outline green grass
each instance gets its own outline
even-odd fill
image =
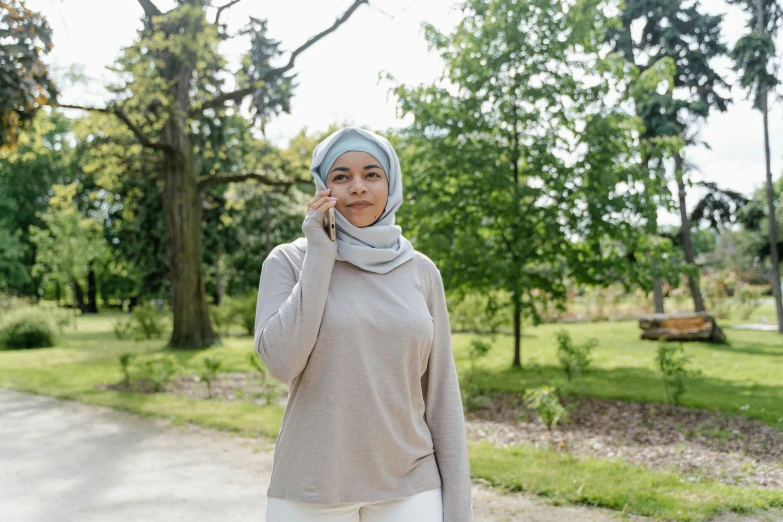
[[[653,471],[614,460],[578,458],[531,446],[504,449],[470,442],[470,456],[473,475],[510,490],[520,490],[548,497],[558,503],[577,503],[604,507],[671,520],[704,520],[727,509],[742,513],[758,508],[783,507],[783,492],[725,486],[710,480],[691,482],[675,474]],[[153,417],[167,418],[177,423],[191,422],[211,428],[275,440],[284,411],[278,406],[260,407],[245,402],[195,401],[164,395],[144,395],[96,390],[96,385],[122,381],[118,356],[126,351],[140,354],[161,352],[166,339],[142,342],[116,340],[110,326],[117,314],[79,317],[77,331],[70,329],[58,339],[58,347],[34,350],[0,351],[0,386],[109,406]],[[485,390],[522,392],[527,388],[563,377],[556,364],[555,332],[563,327],[577,343],[596,336],[601,341],[595,351],[594,370],[585,378],[588,395],[632,401],[664,402],[664,391],[653,364],[657,343],[640,340],[636,322],[525,326],[522,344],[523,364],[535,359],[541,370],[511,369],[513,338],[498,334],[488,357],[480,363],[479,382]],[[775,333],[725,329],[730,343],[723,345],[693,343],[685,344],[694,366],[704,371],[704,378],[689,383],[682,402],[689,406],[715,409],[758,419],[783,430],[783,340]],[[198,373],[205,355],[222,358],[221,372],[254,371],[246,357],[253,352],[252,337],[229,337],[221,345],[202,350],[177,351],[173,354],[188,373]],[[467,353],[473,334],[453,334],[453,345],[460,375],[469,365]],[[774,309],[760,309],[749,322],[763,315],[774,319]]]

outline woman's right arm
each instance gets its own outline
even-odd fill
[[[262,265],[257,302],[254,335],[256,352],[262,360],[270,374],[279,381],[287,383],[303,371],[316,341],[322,319],[336,253],[336,242],[330,240],[322,226],[323,213],[313,209],[307,214],[302,226],[308,241],[307,249],[298,282],[290,264],[279,249],[272,252]]]

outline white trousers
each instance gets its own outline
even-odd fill
[[[442,488],[438,488],[418,493],[411,496],[381,501],[326,504],[310,503],[289,499],[267,498],[265,522],[443,522],[442,499]]]

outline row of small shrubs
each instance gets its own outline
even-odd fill
[[[564,329],[556,333],[557,343],[557,357],[565,376],[565,380],[559,380],[552,385],[546,385],[526,390],[524,394],[524,401],[527,407],[534,411],[540,420],[548,429],[551,435],[557,423],[565,421],[572,412],[579,408],[585,389],[583,378],[589,371],[592,361],[593,350],[598,346],[598,339],[590,339],[581,345],[575,344]],[[683,343],[671,343],[661,338],[656,352],[655,363],[669,404],[679,404],[684,393],[687,381],[701,376],[702,372],[690,368],[691,359],[685,354]],[[479,340],[473,340],[469,352],[471,366],[466,375],[463,391],[463,399],[466,410],[483,406],[490,399],[489,395],[483,393],[475,379],[477,361],[489,353],[491,346],[486,342]],[[567,398],[576,398],[568,402],[567,406],[563,405]],[[540,370],[537,365],[531,365],[531,369]]]

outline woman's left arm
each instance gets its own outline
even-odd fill
[[[440,472],[442,485],[444,522],[473,522],[470,467],[464,416],[461,396],[452,347],[450,326],[442,277],[436,266],[432,265],[431,270],[428,301],[429,309],[434,321],[434,335],[427,368],[422,378],[422,387],[425,403],[425,418],[432,437],[436,461]]]

